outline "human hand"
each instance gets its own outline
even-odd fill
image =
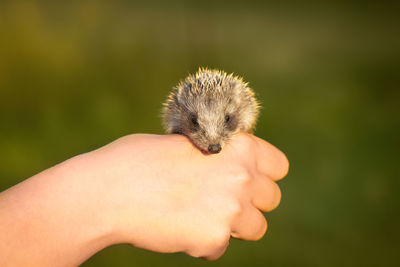
[[[192,256],[213,260],[221,256],[224,252],[231,236],[246,240],[259,240],[265,233],[268,224],[260,211],[270,211],[278,205],[281,197],[280,189],[275,182],[285,176],[288,170],[288,162],[283,153],[270,144],[252,135],[240,133],[218,154],[204,155],[184,137],[179,135],[132,135],[121,138],[110,144],[92,152],[79,156],[78,160],[84,163],[88,170],[86,178],[90,177],[94,195],[102,201],[97,202],[99,211],[103,214],[102,222],[110,226],[113,243],[129,243],[135,246],[159,252],[184,252]]]

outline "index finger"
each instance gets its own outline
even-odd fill
[[[289,168],[289,162],[285,154],[277,148],[271,144],[264,140],[256,136],[252,136],[256,142],[257,146],[257,157],[256,161],[258,170],[262,173],[268,176],[275,181],[279,180],[283,178],[287,175]]]

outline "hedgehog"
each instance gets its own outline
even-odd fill
[[[164,130],[169,134],[180,134],[188,137],[193,144],[205,154],[214,154],[219,153],[224,145],[228,143],[232,136],[241,131],[251,133],[253,132],[259,112],[259,104],[252,89],[248,87],[248,83],[244,82],[242,78],[219,70],[204,68],[200,68],[194,75],[190,75],[173,88],[163,106],[162,115]]]

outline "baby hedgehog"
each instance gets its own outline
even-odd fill
[[[223,145],[227,143],[234,134],[240,131],[249,132],[253,131],[259,111],[259,105],[254,96],[254,93],[241,78],[227,73],[223,71],[200,68],[195,75],[190,75],[173,88],[164,105],[163,112],[163,121],[164,127],[167,133],[171,133],[182,134],[186,136],[204,153],[219,153]]]

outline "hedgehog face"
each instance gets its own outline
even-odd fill
[[[179,83],[172,91],[164,104],[163,115],[163,123],[167,133],[174,133],[186,135],[201,151],[208,153],[219,153],[228,140],[239,131],[252,132],[258,115],[258,105],[253,92],[242,79],[218,70],[200,69],[196,74],[188,76],[185,80]]]
[[[238,120],[239,113],[238,115],[237,109],[231,100],[223,97],[212,98],[205,96],[194,96],[190,101],[191,105],[183,108],[187,111],[180,113],[183,114],[182,133],[190,138],[193,143],[204,152],[215,154],[220,152],[225,143],[239,130]]]

